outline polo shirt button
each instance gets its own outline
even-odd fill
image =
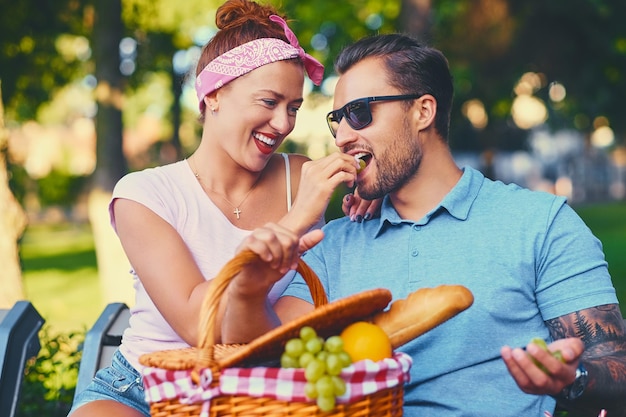
[[[415,231],[419,231],[421,228],[421,226],[417,225],[413,225],[413,230]]]
[[[420,252],[416,249],[413,249],[411,253],[411,254],[413,257],[417,257],[419,253]]]

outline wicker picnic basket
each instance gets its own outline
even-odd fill
[[[349,324],[361,320],[366,320],[374,314],[383,310],[391,300],[391,294],[385,289],[369,290],[328,304],[323,287],[314,272],[301,259],[297,269],[307,283],[316,307],[313,312],[285,324],[246,344],[240,345],[214,344],[215,324],[219,302],[232,278],[249,262],[258,259],[253,252],[243,251],[227,263],[211,283],[204,302],[199,332],[199,347],[155,352],[141,356],[140,361],[144,366],[161,370],[170,373],[185,371],[189,373],[194,384],[200,384],[201,371],[209,369],[212,377],[209,388],[219,385],[220,377],[234,367],[276,366],[266,364],[271,360],[277,361],[283,351],[286,341],[297,336],[303,325],[311,325],[323,338],[338,333]],[[403,383],[389,388],[384,388],[349,403],[338,403],[334,410],[323,413],[313,401],[287,401],[274,398],[245,395],[218,395],[207,400],[191,403],[178,398],[162,399],[150,402],[151,417],[202,417],[249,416],[299,416],[303,417],[320,416],[330,417],[401,416],[403,403]]]

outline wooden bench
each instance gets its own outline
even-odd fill
[[[12,417],[16,415],[24,376],[24,369],[27,361],[38,354],[41,347],[38,333],[45,321],[29,301],[18,301],[10,310],[0,310],[0,417]]]
[[[85,389],[93,378],[97,370],[102,368],[111,364],[112,355],[121,343],[123,331],[128,327],[130,314],[129,307],[124,303],[110,303],[105,308],[93,326],[86,334],[83,346],[82,354],[75,393],[78,393]]]

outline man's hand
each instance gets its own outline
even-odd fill
[[[578,338],[573,337],[557,340],[548,346],[549,352],[534,343],[529,343],[525,350],[521,348],[511,348],[507,346],[502,348],[501,355],[510,373],[520,388],[528,394],[543,395],[558,395],[566,387],[573,383],[580,358],[584,350],[584,343]],[[563,361],[556,357],[551,352],[561,351]],[[536,362],[540,363],[541,368]]]

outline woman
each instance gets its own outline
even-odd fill
[[[339,152],[314,162],[301,155],[281,155],[274,152],[294,127],[297,111],[301,105],[305,71],[317,85],[322,80],[323,66],[299,47],[297,39],[274,8],[245,0],[229,0],[217,10],[216,21],[219,31],[205,47],[198,64],[196,85],[203,124],[202,138],[196,151],[188,159],[168,165],[129,174],[117,183],[109,209],[112,222],[132,267],[136,299],[128,329],[110,367],[100,370],[88,388],[75,398],[71,416],[149,416],[149,407],[145,401],[138,358],[145,353],[196,345],[200,308],[210,280],[242,247],[254,250],[255,243],[247,240],[251,233],[276,236],[262,243],[270,247],[280,245],[280,236],[302,235],[305,231],[319,227],[332,192],[341,183],[353,186],[359,164],[351,157]],[[275,299],[291,279],[294,259],[277,258],[268,263],[286,275],[272,290],[270,298]],[[320,230],[307,234],[311,240],[322,239]],[[344,203],[344,211],[356,210]]]

